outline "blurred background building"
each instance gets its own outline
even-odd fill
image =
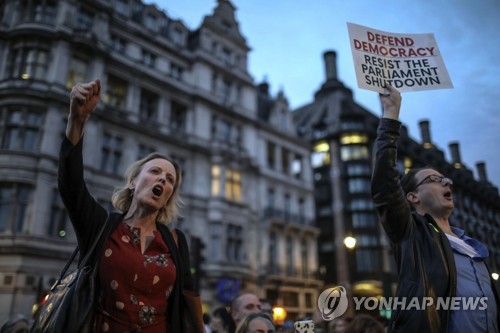
[[[247,66],[250,48],[240,29],[231,1],[214,1],[214,9],[194,31],[155,6],[136,0],[4,0],[0,5],[0,322],[16,313],[29,314],[51,286],[77,242],[56,188],[58,153],[68,112],[70,88],[76,83],[101,78],[103,98],[86,131],[84,149],[86,179],[93,195],[111,210],[110,197],[129,164],[155,150],[178,159],[185,173],[181,191],[184,200],[183,219],[177,223],[190,240],[196,279],[207,311],[225,303],[242,291],[252,292],[285,309],[290,320],[314,315],[318,296],[326,286],[345,285],[354,295],[389,295],[394,282],[394,269],[388,244],[377,222],[370,195],[371,153],[380,108],[371,112],[359,106],[337,76],[335,51],[324,52],[325,80],[309,105],[291,111],[285,94],[270,95],[268,82],[256,83]],[[453,160],[448,162],[430,138],[430,124],[423,120],[421,142],[412,139],[404,132],[399,156],[401,173],[410,167],[435,164],[455,181],[455,224],[490,246],[492,272],[499,272],[500,204],[498,189],[488,181],[484,163],[477,163],[479,179],[460,160],[459,142],[450,143]]]

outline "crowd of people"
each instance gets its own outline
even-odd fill
[[[233,299],[230,305],[217,307],[210,313],[204,313],[205,333],[292,333],[296,332],[293,322],[287,321],[281,325],[274,322],[272,307],[267,308],[266,306],[271,304],[265,300],[257,298],[257,296],[251,293],[244,293]],[[329,322],[319,321],[315,321],[315,333],[384,333],[387,331],[379,320],[367,314],[358,314],[351,319],[343,317],[336,318]],[[0,333],[29,333],[30,321],[26,317],[20,314],[15,314],[0,327]]]
[[[101,289],[94,291],[100,296],[93,319],[95,332],[118,333],[133,327],[144,333],[169,331],[183,333],[181,322],[181,293],[194,290],[186,238],[180,230],[168,228],[168,224],[178,216],[179,190],[182,174],[179,166],[174,160],[159,154],[152,154],[132,164],[127,171],[124,185],[116,190],[112,198],[113,205],[119,213],[111,214],[90,195],[83,176],[83,139],[86,125],[100,100],[101,86],[99,79],[88,83],[76,85],[72,90],[66,133],[61,145],[58,183],[60,192],[73,224],[81,252],[85,253],[103,225],[109,226],[97,257]],[[374,147],[375,154],[372,178],[372,196],[382,225],[390,240],[398,268],[398,285],[396,297],[487,297],[487,310],[475,311],[447,310],[429,306],[423,311],[395,311],[388,328],[369,314],[358,314],[349,319],[340,317],[328,323],[317,323],[315,333],[378,333],[395,331],[402,332],[498,332],[500,319],[497,293],[486,264],[489,253],[485,245],[465,235],[463,230],[451,226],[449,218],[454,207],[452,192],[454,182],[432,167],[410,170],[402,179],[396,166],[397,143],[401,126],[399,119],[401,96],[395,88],[386,86],[387,94],[380,94],[383,110]],[[203,322],[207,333],[295,332],[293,325],[278,325],[274,323],[270,304],[251,293],[244,293],[235,298],[228,307],[220,307],[204,315]],[[2,325],[0,333],[28,333],[29,320],[17,314]],[[125,255],[129,260],[123,261]]]
[[[205,329],[207,333],[290,333],[299,332],[295,327],[293,321],[288,320],[282,323],[277,323],[274,318],[272,308],[270,304],[267,300],[258,298],[255,294],[249,293],[244,293],[234,298],[228,307],[222,306],[217,308],[210,314],[206,314]],[[383,321],[370,315],[360,313],[351,318],[343,317],[336,318],[331,321],[324,321],[315,316],[301,319],[301,321],[309,319],[314,321],[314,333],[386,333],[386,328]]]

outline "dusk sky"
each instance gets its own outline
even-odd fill
[[[258,84],[266,78],[274,95],[280,90],[284,91],[292,109],[313,102],[314,94],[325,80],[323,53],[329,49],[337,52],[338,78],[353,91],[355,101],[377,115],[381,114],[377,92],[358,89],[347,28],[349,22],[392,33],[433,33],[454,87],[447,89],[403,93],[401,120],[408,127],[410,136],[421,143],[418,122],[423,119],[430,120],[431,138],[434,144],[444,151],[447,161],[451,160],[448,146],[450,142],[459,142],[462,163],[472,170],[477,180],[476,162],[485,161],[489,181],[500,187],[500,104],[497,100],[500,96],[500,2],[496,0],[422,0],[416,1],[382,0],[377,1],[365,0],[342,1],[338,0],[232,0],[240,30],[251,49],[249,56],[249,72]],[[212,13],[217,4],[217,0],[165,0],[145,2],[155,3],[171,17],[180,19],[192,30],[199,27],[204,16]]]

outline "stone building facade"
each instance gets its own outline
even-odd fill
[[[186,232],[192,245],[195,238],[203,247],[203,260],[198,269],[200,291],[207,312],[225,303],[238,292],[249,291],[285,307],[291,319],[311,315],[323,283],[316,277],[318,266],[316,241],[319,231],[314,225],[314,196],[309,154],[310,146],[297,137],[285,96],[262,96],[248,69],[247,61],[250,48],[239,28],[234,6],[228,1],[214,2],[214,12],[206,16],[197,30],[190,30],[180,19],[170,17],[165,11],[137,0],[91,0],[87,1],[59,0],[5,0],[0,6],[0,322],[16,312],[28,315],[53,282],[75,245],[75,236],[57,191],[58,151],[64,132],[69,103],[69,91],[74,84],[100,78],[102,85],[101,102],[89,123],[84,138],[85,178],[94,197],[111,210],[110,199],[113,189],[123,181],[122,175],[129,164],[153,151],[170,155],[181,163],[184,173],[181,194],[184,200],[183,217],[176,225]],[[266,100],[265,112],[261,114],[258,107],[261,100]]]

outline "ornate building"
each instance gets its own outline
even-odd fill
[[[127,165],[153,151],[169,154],[179,161],[185,171],[181,192],[184,200],[183,219],[177,225],[187,233],[196,254],[198,284],[207,311],[226,302],[240,291],[250,291],[285,307],[291,319],[312,315],[322,283],[314,274],[318,268],[313,186],[309,155],[310,146],[296,135],[286,99],[282,94],[271,96],[256,85],[247,67],[249,47],[239,28],[235,15],[236,8],[228,1],[218,1],[212,14],[207,15],[197,30],[191,30],[178,19],[170,17],[166,12],[139,0],[91,0],[87,1],[59,0],[4,0],[0,6],[0,322],[16,312],[28,315],[53,282],[75,245],[75,236],[58,194],[56,182],[59,146],[63,136],[69,103],[69,91],[74,84],[100,78],[102,83],[101,103],[89,123],[84,140],[85,176],[92,194],[108,208],[113,189],[121,183]]]

